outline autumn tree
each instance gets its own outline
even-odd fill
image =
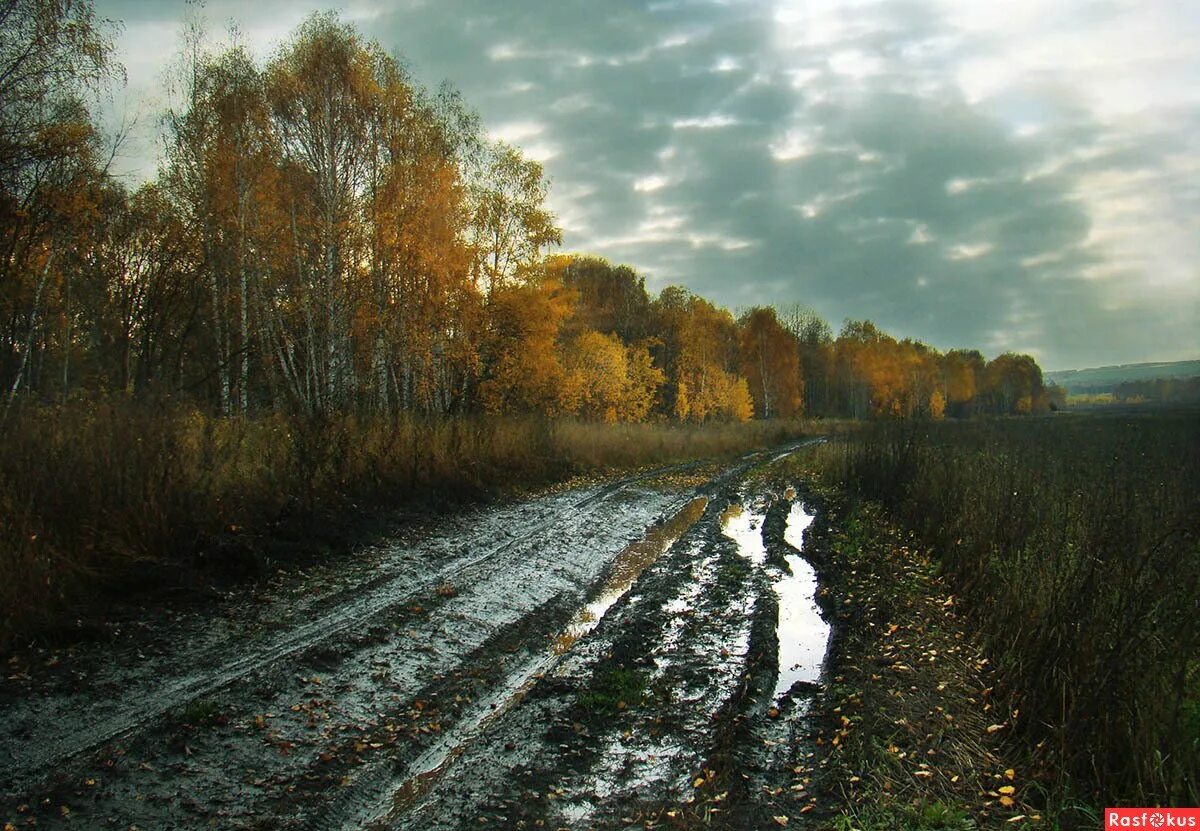
[[[811,415],[833,415],[836,411],[836,401],[833,335],[831,327],[812,307],[794,304],[777,310],[777,316],[780,322],[796,339],[800,358],[800,373],[803,380],[804,400],[803,411]]]
[[[23,394],[66,394],[77,386],[135,396],[153,388],[168,390],[229,417],[269,409],[324,417],[349,411],[569,415],[611,422],[666,418],[695,422],[819,414],[911,418],[1040,412],[1056,401],[1032,357],[1006,354],[986,363],[978,352],[940,353],[917,340],[897,340],[868,321],[848,321],[837,338],[811,308],[752,308],[736,322],[727,310],[676,286],[651,299],[638,272],[593,256],[546,256],[562,236],[547,205],[548,182],[541,166],[514,147],[489,141],[477,116],[448,85],[431,92],[415,82],[399,60],[331,13],[309,16],[263,67],[233,34],[226,45],[212,45],[199,18],[189,22],[162,124],[165,152],[157,181],[130,191],[107,175],[105,155],[85,101],[113,71],[108,36],[84,0],[0,0],[0,290],[6,301],[0,321],[0,378],[8,407]]]
[[[87,221],[93,207],[87,202],[91,181],[103,174],[103,154],[85,99],[118,71],[111,61],[111,33],[96,20],[91,3],[80,0],[3,0],[0,4],[0,295],[5,299],[0,334],[0,379],[11,403],[22,387],[37,387],[47,351],[55,350],[63,360],[70,348],[62,339],[70,334],[54,327],[57,311],[66,301],[70,276],[61,265],[79,224]]]
[[[957,417],[962,417],[970,414],[976,408],[978,393],[982,382],[985,362],[981,354],[974,350],[951,350],[944,355],[942,361],[946,403],[949,413]]]
[[[982,398],[991,412],[1002,414],[1027,414],[1048,409],[1048,401],[1045,396],[1041,369],[1031,356],[1012,353],[1004,353],[986,364],[983,375],[984,379]]]
[[[558,344],[561,328],[571,311],[575,296],[554,280],[546,279],[517,285],[499,286],[491,295],[488,306],[488,328],[484,345],[484,379],[479,387],[482,408],[489,413],[537,413],[554,416],[572,412],[578,404],[578,394],[569,387]]]
[[[135,393],[163,384],[176,388],[185,387],[204,375],[205,369],[195,364],[196,322],[206,294],[198,279],[191,228],[159,186],[148,183],[129,195],[118,184],[99,183],[94,198],[99,208],[83,239],[84,252],[73,265],[77,275],[69,323],[75,341],[82,347],[73,372],[99,388]]]
[[[623,343],[630,344],[646,339],[651,333],[652,323],[650,318],[651,302],[645,288],[645,280],[630,267],[622,265],[615,266],[602,258],[577,255],[561,255],[548,258],[547,267],[553,271],[565,286],[575,290],[578,300],[569,325],[573,332],[588,330],[617,335]]]
[[[476,285],[490,294],[498,289],[524,280],[547,246],[561,244],[561,232],[545,205],[548,187],[541,165],[535,161],[524,157],[520,150],[502,142],[486,148],[479,174],[470,184],[469,195],[471,210],[470,238],[476,257],[473,270]]]
[[[746,380],[758,415],[763,418],[797,418],[803,411],[803,380],[800,367],[798,343],[794,335],[780,323],[772,307],[755,307],[744,314],[739,322],[740,336],[739,362],[741,374]]]
[[[736,374],[739,345],[738,327],[729,312],[679,287],[667,287],[654,303],[654,313],[661,340],[657,350],[668,380],[669,395],[664,402],[675,419],[700,422],[712,419],[742,421],[753,417],[753,404],[746,381]]]
[[[878,328],[869,320],[859,321],[847,320],[835,344],[839,390],[844,414],[859,418],[868,416],[894,418],[931,417],[940,418],[945,413],[945,394],[940,356],[936,351],[921,342],[910,340],[898,341]]]
[[[568,411],[576,413],[584,418],[612,423],[619,421],[638,422],[644,420],[654,404],[658,390],[665,380],[665,375],[654,365],[645,342],[626,347],[614,333],[602,334],[593,330],[585,330],[570,340],[565,353],[564,366],[567,374],[565,404]]]

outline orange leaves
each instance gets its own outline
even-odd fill
[[[561,327],[571,310],[572,295],[552,280],[540,283],[496,289],[489,300],[490,338],[484,349],[490,360],[480,392],[484,409],[491,413],[530,412],[556,416],[564,411],[563,389],[567,379],[557,347],[557,340]]]
[[[779,321],[773,308],[757,307],[745,313],[739,322],[741,331],[739,364],[741,373],[746,380],[756,411],[761,417],[798,418],[803,408],[803,382],[800,369],[798,341]]]

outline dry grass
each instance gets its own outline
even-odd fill
[[[1200,428],[1188,414],[1136,417],[1062,417],[1040,420],[878,427],[822,450],[827,474],[879,502],[934,553],[951,590],[958,596],[996,673],[996,697],[1011,715],[998,723],[1037,757],[1041,801],[1065,814],[1075,806],[1194,803],[1200,796],[1200,622],[1195,609],[1200,577]]]
[[[732,454],[777,442],[802,430],[801,424],[714,425],[707,427],[550,423],[535,419],[452,418],[433,420],[350,416],[315,422],[276,416],[248,419],[216,419],[171,402],[136,402],[113,397],[57,407],[26,407],[6,424],[0,456],[0,650],[12,639],[73,619],[82,599],[201,577],[214,571],[242,573],[259,543],[289,527],[353,525],[353,518],[372,511],[443,508],[502,490],[542,485],[578,474]]]

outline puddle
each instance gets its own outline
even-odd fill
[[[755,565],[765,564],[767,554],[762,533],[765,516],[747,509],[739,503],[733,503],[722,513],[722,533],[736,542],[741,555]]]
[[[670,548],[703,513],[707,504],[707,497],[698,497],[687,504],[681,511],[666,522],[653,528],[641,539],[631,544],[616,557],[608,577],[596,597],[580,609],[555,640],[552,651],[556,655],[563,655],[581,638],[595,628],[606,613],[630,588],[644,570]]]
[[[798,551],[802,551],[804,546],[803,534],[813,522],[815,518],[812,514],[808,513],[803,504],[796,501],[791,507],[787,520],[784,537],[786,542]],[[791,489],[789,493],[793,494],[790,498],[794,498],[794,493]]]
[[[785,558],[791,572],[782,576],[775,584],[779,608],[778,640],[779,646],[779,672],[774,695],[776,701],[798,682],[815,682],[819,679],[830,633],[829,625],[822,619],[816,600],[818,581],[812,566],[798,554],[788,554]],[[813,522],[814,516],[809,514],[802,503],[795,502],[789,514],[785,532],[785,541],[799,552],[803,549],[803,531]]]

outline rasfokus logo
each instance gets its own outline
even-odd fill
[[[1112,829],[1200,829],[1200,808],[1105,808],[1105,831]]]

